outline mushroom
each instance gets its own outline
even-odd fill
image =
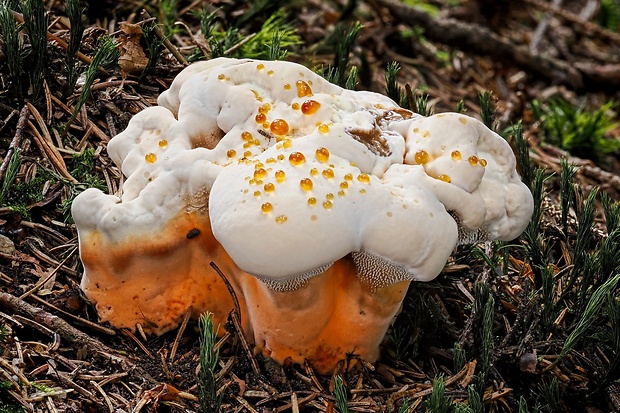
[[[208,309],[221,319],[233,306],[221,282],[207,264],[212,260],[222,269],[239,298],[244,332],[257,351],[281,363],[310,361],[321,374],[329,372],[351,353],[371,362],[377,359],[381,342],[412,280],[429,281],[438,275],[457,244],[482,240],[514,238],[523,230],[532,212],[532,196],[519,179],[511,150],[503,139],[474,119],[453,113],[426,118],[403,109],[379,93],[347,91],[330,83],[299,64],[222,58],[193,65],[183,70],[158,100],[160,106],[146,109],[132,119],[126,131],[111,140],[107,151],[127,177],[120,198],[89,190],[77,197],[73,208],[85,270],[82,285],[88,297],[96,302],[100,317],[116,326],[130,328],[143,317],[158,324],[149,330],[157,334],[175,327],[190,305],[195,314]]]

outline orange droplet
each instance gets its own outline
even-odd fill
[[[323,202],[323,207],[326,209],[331,209],[333,207],[333,203],[330,201],[328,200]]]
[[[298,97],[300,98],[308,96],[312,96],[312,92],[311,88],[305,81],[299,80],[296,83]]]
[[[312,197],[308,198],[307,202],[309,206],[313,206],[316,205],[317,201],[315,197]]]
[[[480,157],[479,162],[482,167],[486,167],[487,165],[487,161],[485,159],[481,158]]]
[[[338,194],[340,197],[344,197],[346,195],[345,191],[342,190],[338,192]]]
[[[445,174],[442,174],[438,176],[437,179],[442,181],[445,182],[450,183],[451,181],[451,177]]]
[[[259,70],[263,70],[264,68],[264,64],[261,63],[257,65],[257,69]]]
[[[320,103],[314,100],[306,100],[301,106],[301,110],[303,114],[307,115],[311,115],[317,112],[319,109],[321,105]]]
[[[349,185],[348,182],[344,181],[340,183],[340,187],[343,189],[347,189]]]
[[[291,108],[294,110],[298,110],[300,107],[299,103],[295,102],[296,103],[292,103]]]
[[[286,157],[282,154],[279,154],[277,157],[277,158],[279,161],[283,161],[285,158]]]
[[[218,77],[219,80],[223,80],[227,77],[223,74],[219,74]]]
[[[260,197],[261,194],[260,191],[256,190],[258,191],[254,191],[254,193],[253,193],[255,197]]]
[[[284,135],[289,132],[289,127],[288,123],[284,120],[282,119],[275,119],[275,120],[271,122],[270,130],[275,134],[280,135]]]
[[[370,183],[370,177],[368,174],[364,173],[357,175],[358,182],[359,181],[363,183],[367,183],[366,184]]]
[[[313,168],[310,170],[310,174],[313,176],[314,176],[318,175],[318,171],[317,168]]]
[[[322,171],[322,175],[326,178],[329,179],[333,179],[334,177],[334,173],[332,169],[326,169]]]
[[[334,197],[333,193],[330,193],[326,194],[326,199],[329,200],[333,200],[334,198]]]
[[[241,135],[241,136],[244,141],[249,141],[253,140],[253,136],[250,132],[246,131],[244,131]]]
[[[261,105],[258,110],[259,113],[266,114],[271,110],[271,105],[268,103],[264,103],[266,104]]]
[[[255,117],[255,121],[260,124],[265,123],[266,119],[266,116],[264,114],[260,113],[258,113]]]
[[[244,151],[243,156],[246,158],[248,158],[252,156],[252,152],[250,151]]]
[[[453,150],[451,154],[452,159],[456,161],[460,161],[462,157],[461,152],[457,150]]]
[[[344,179],[347,181],[351,181],[353,178],[352,174],[350,173],[348,173],[344,175]]]
[[[166,140],[161,140],[158,142],[158,146],[163,149],[164,148],[166,148],[168,144],[168,141]]]
[[[147,153],[145,156],[146,163],[147,162],[151,164],[155,163],[157,159],[157,156],[153,153]]]
[[[270,193],[275,191],[275,187],[273,183],[268,183],[263,186],[265,193]]]
[[[429,156],[427,152],[423,150],[419,150],[414,154],[414,159],[417,164],[422,165],[426,164],[429,160]]]
[[[281,183],[285,181],[286,177],[285,172],[281,170],[279,170],[275,172],[275,177],[278,183]]]
[[[323,147],[320,147],[316,149],[316,153],[315,154],[316,158],[319,162],[323,162],[323,163],[328,161],[330,155],[329,150]]]
[[[254,179],[258,180],[263,179],[267,176],[267,173],[265,169],[261,168],[254,170]]]
[[[479,163],[477,162],[479,161],[477,156],[473,155],[468,158],[469,163],[473,166],[474,166]]]
[[[272,204],[267,202],[262,204],[261,207],[262,212],[266,214],[272,211],[273,207]]]
[[[289,155],[289,162],[293,165],[301,165],[306,162],[305,161],[305,156],[300,152],[294,152]]]
[[[313,187],[313,183],[311,179],[307,178],[303,178],[302,180],[301,178],[300,185],[301,189],[305,191],[311,191]]]
[[[292,89],[291,88],[290,84],[285,84],[284,87],[284,89],[288,91],[288,90]]]
[[[274,71],[272,70],[270,70],[266,73],[270,76],[273,75]]]
[[[227,156],[228,158],[232,158],[236,155],[236,151],[233,149],[231,149],[227,151]]]

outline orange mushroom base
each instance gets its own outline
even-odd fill
[[[235,291],[239,303],[244,334],[255,347],[255,351],[281,364],[310,362],[318,373],[327,374],[334,370],[339,362],[353,356],[351,367],[357,357],[372,362],[379,357],[379,346],[405,295],[410,282],[406,281],[375,290],[358,278],[352,259],[346,257],[338,261],[323,273],[311,279],[302,287],[294,291],[280,292],[269,289],[262,281],[238,268],[212,234],[207,211],[196,211],[188,214],[183,213],[171,220],[160,233],[132,237],[119,243],[107,242],[101,232],[94,231],[81,235],[81,256],[86,271],[81,285],[88,298],[95,303],[101,320],[119,328],[134,330],[139,322],[147,333],[161,334],[177,327],[191,306],[193,319],[207,311],[213,313],[215,325],[224,325],[234,303],[224,283],[209,264],[214,261],[226,276]]]

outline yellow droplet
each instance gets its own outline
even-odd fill
[[[291,147],[292,145],[292,140],[287,138],[283,142],[283,147],[287,149]]]
[[[305,163],[305,156],[300,152],[294,152],[289,155],[289,162],[293,165],[301,165]]]
[[[467,118],[463,117],[459,117],[459,120],[462,124],[466,124],[467,122]]]
[[[329,179],[333,179],[334,177],[334,171],[331,169],[326,169],[322,171],[322,175],[326,178]]]
[[[428,138],[430,136],[430,132],[428,130],[424,130],[422,133],[422,137],[424,138]]]
[[[330,155],[329,150],[323,147],[320,147],[316,149],[316,153],[315,154],[316,158],[319,162],[323,162],[323,163],[328,161]]]
[[[479,162],[482,167],[486,167],[487,166],[487,162],[484,158],[480,158],[479,161]]]
[[[414,128],[413,131],[415,133],[419,133],[419,128]]]
[[[286,176],[284,171],[280,170],[279,170],[275,172],[275,177],[278,183],[281,183],[285,181]]]
[[[367,183],[366,184],[370,183],[370,177],[368,174],[364,173],[357,175],[357,180],[363,183]]]
[[[318,126],[318,128],[319,132],[323,134],[327,134],[329,131],[329,126],[325,124],[322,124]]]
[[[326,194],[326,199],[329,200],[333,200],[334,198],[334,197],[333,193],[330,193]]]
[[[474,166],[479,163],[477,162],[479,161],[477,156],[473,155],[468,158],[469,163],[473,166]]]
[[[261,168],[254,170],[254,179],[259,180],[264,179],[267,175],[267,173],[265,169]]]
[[[256,197],[260,197],[261,193],[261,192],[257,190],[258,191],[254,191],[253,195]]]
[[[346,193],[344,192],[346,191],[342,191],[342,190],[338,192],[338,194],[340,197],[344,197]]]
[[[228,158],[232,158],[236,155],[236,151],[233,149],[231,149],[227,151],[227,156]]]
[[[292,103],[291,108],[294,110],[298,110],[300,107],[299,103],[295,102],[296,103]]]
[[[245,142],[243,145],[243,148],[246,149],[250,148],[252,145],[253,144],[249,142]]]
[[[287,217],[284,215],[280,215],[275,218],[276,223],[281,224],[285,223],[287,221]]]
[[[249,182],[250,185],[256,185],[258,181],[255,179],[250,179]]]
[[[349,185],[348,182],[344,181],[340,183],[340,187],[343,189],[347,189]]]
[[[219,74],[218,77],[219,80],[223,80],[227,77],[223,74]]]
[[[252,156],[252,152],[250,151],[244,151],[243,156],[246,158],[248,158]]]
[[[257,69],[259,70],[263,70],[264,68],[264,64],[261,63],[257,65]]]
[[[313,188],[313,183],[311,179],[307,178],[304,178],[300,180],[300,186],[302,190],[307,191],[311,191]]]
[[[166,148],[168,144],[168,141],[166,140],[161,140],[158,142],[158,146],[163,149],[164,148]]]
[[[272,204],[267,202],[262,204],[261,207],[262,212],[266,214],[271,212],[273,208]]]
[[[283,119],[276,119],[271,122],[270,130],[273,133],[277,135],[285,135],[289,130],[289,126],[287,122]]]
[[[318,171],[317,168],[313,168],[310,170],[310,174],[313,176],[314,176],[318,175]]]
[[[328,200],[323,202],[323,207],[326,209],[331,209],[333,205],[334,204],[330,201]]]
[[[418,150],[414,155],[414,159],[417,164],[422,165],[426,164],[429,160],[429,155],[426,151],[422,150]]]
[[[451,154],[452,159],[456,161],[460,161],[462,157],[461,152],[457,150],[453,150]]]
[[[344,175],[344,179],[347,181],[351,181],[353,179],[353,175],[350,173],[348,173]]]
[[[266,116],[264,114],[260,113],[258,113],[255,117],[255,121],[260,124],[265,123],[266,119]]]
[[[273,75],[274,71],[272,70],[270,70],[266,73],[270,76]]]
[[[270,123],[268,122],[264,122],[262,125],[263,129],[270,129]]]
[[[266,114],[271,110],[271,105],[268,103],[264,103],[266,104],[261,105],[258,110],[259,113]]]
[[[287,91],[291,89],[291,85],[289,84],[285,84],[284,86],[284,90],[288,90]]]
[[[145,161],[152,164],[156,162],[157,158],[157,156],[153,153],[147,153],[145,156]]]
[[[308,96],[312,96],[312,90],[310,86],[304,81],[300,80],[299,79],[296,83],[298,97],[300,98]]]
[[[304,115],[311,115],[317,112],[321,106],[320,103],[314,100],[306,100],[301,106],[301,110]]]
[[[316,205],[317,201],[315,197],[312,197],[308,198],[307,202],[309,206],[313,206]]]
[[[276,159],[272,157],[271,157],[267,159],[266,162],[266,163],[271,164],[276,162]]]
[[[279,161],[283,161],[285,158],[286,157],[282,154],[279,154],[277,157],[277,158]]]
[[[361,188],[359,192],[362,194],[365,194],[366,192],[366,190],[362,188],[362,190]]]
[[[445,174],[442,174],[438,176],[437,179],[442,181],[445,182],[450,183],[451,181],[451,177]]]
[[[275,191],[275,187],[273,183],[266,183],[264,186],[264,191],[267,193],[271,193]]]
[[[246,131],[245,131],[241,134],[242,140],[247,141],[251,141],[253,140],[253,136],[250,132]]]

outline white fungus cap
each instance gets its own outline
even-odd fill
[[[401,108],[385,96],[369,92],[355,92],[333,85],[301,65],[288,62],[268,62],[222,58],[196,64],[184,69],[158,100],[160,107],[148,108],[133,118],[128,128],[109,143],[109,154],[127,177],[121,200],[90,190],[77,197],[72,210],[80,232],[91,227],[103,228],[109,237],[122,237],[167,218],[207,199],[213,234],[241,269],[268,281],[277,290],[279,282],[294,287],[351,252],[361,278],[378,287],[402,280],[429,280],[438,275],[459,239],[459,224],[490,239],[516,238],[528,222],[533,203],[529,192],[518,178],[513,154],[505,141],[474,119],[453,113],[425,118]]]

